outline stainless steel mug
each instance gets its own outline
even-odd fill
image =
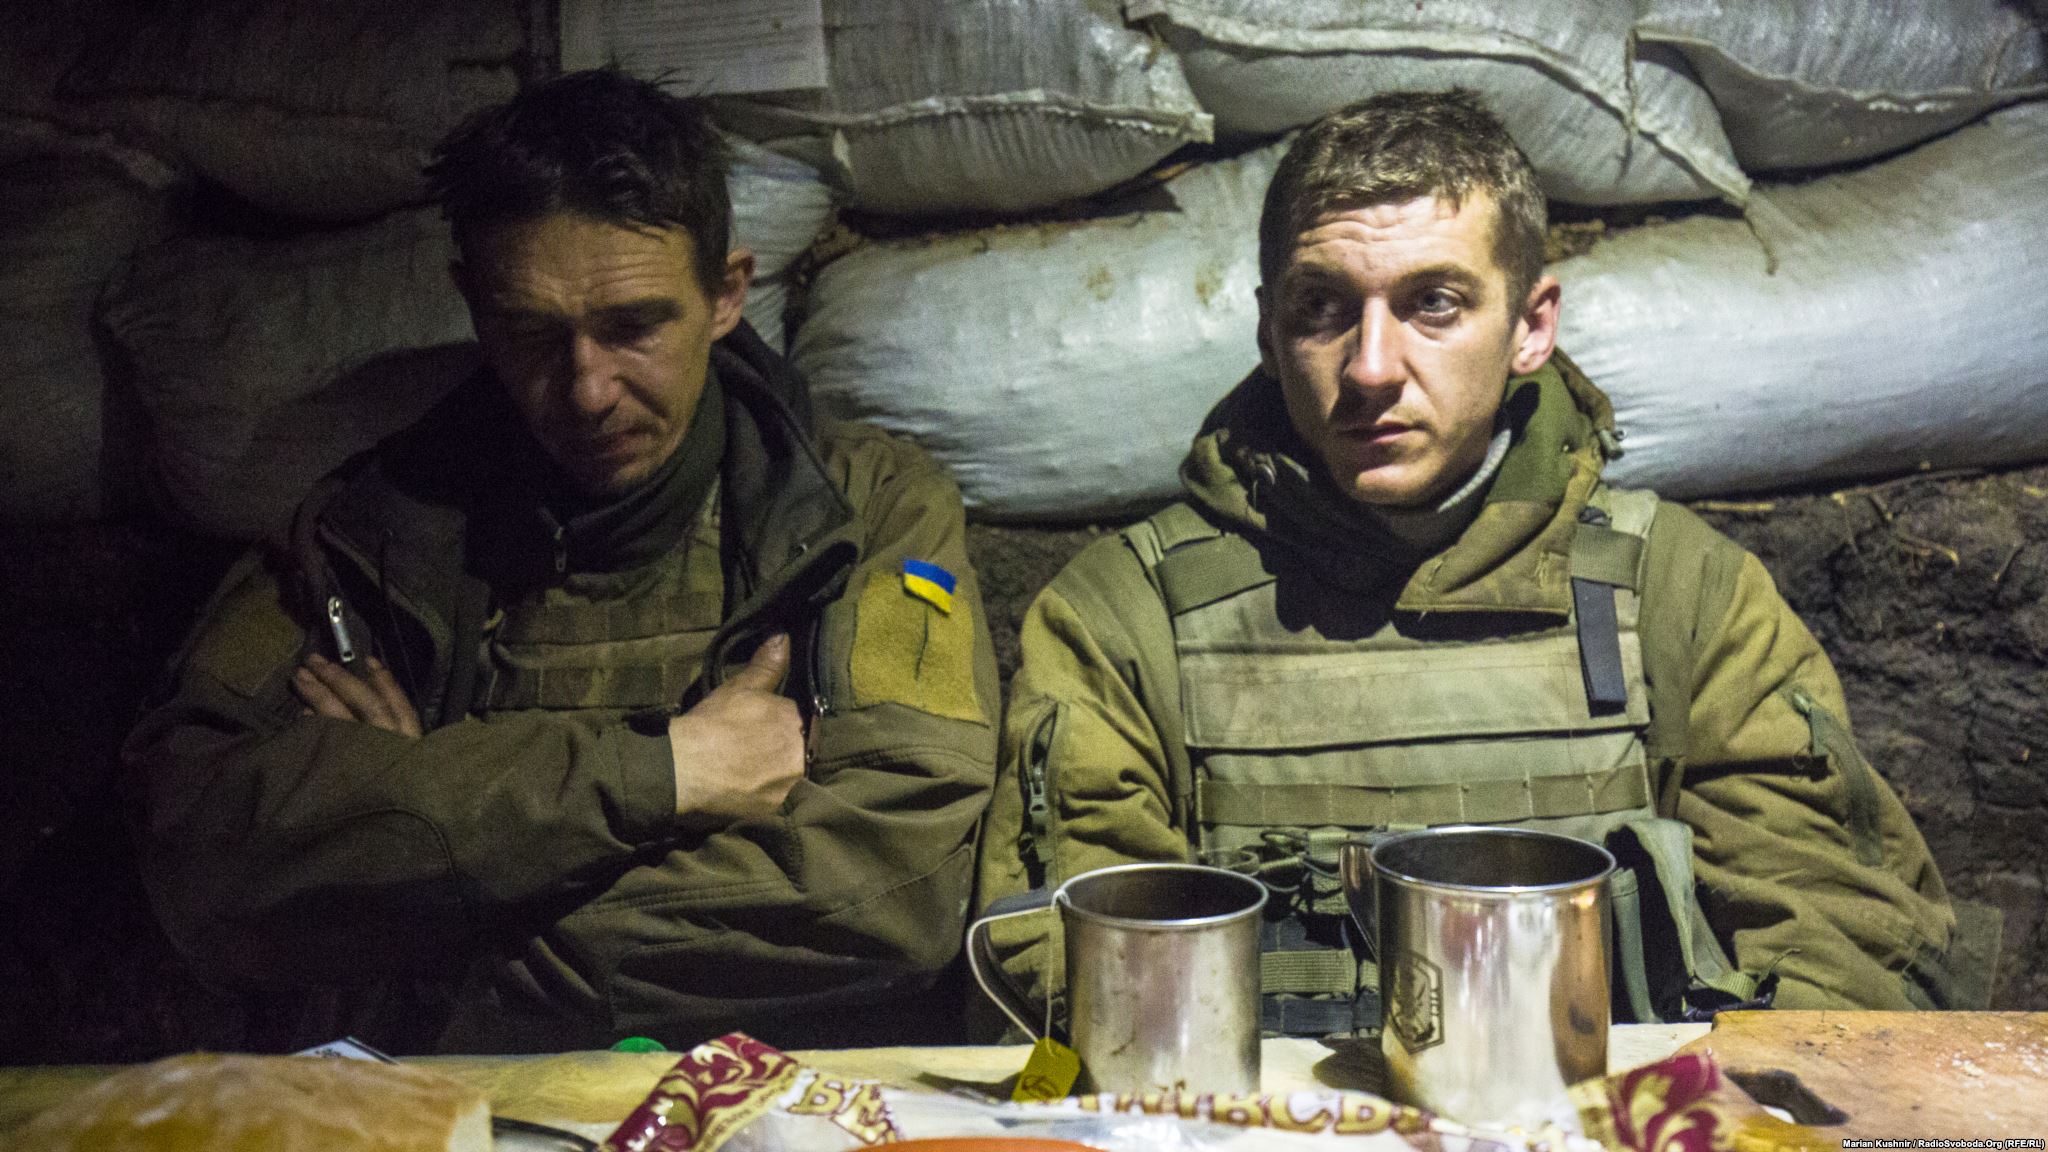
[[[1616,863],[1603,847],[1571,837],[1510,827],[1445,826],[1343,845],[1341,874],[1350,909],[1379,957],[1384,1023],[1381,1042],[1392,1097],[1467,1123],[1538,1128],[1552,1121],[1576,1130],[1576,1115],[1566,1089],[1581,1080],[1604,1075],[1610,1014],[1609,967],[1610,912],[1606,882]]]
[[[1201,865],[1148,863],[1103,868],[1074,877],[1054,891],[1039,891],[997,902],[968,931],[967,952],[976,982],[1015,1025],[1035,1038],[1043,1036],[1045,1021],[1004,978],[988,945],[990,924],[1055,908],[1063,924],[1069,1029],[1087,1081],[1095,1091],[1130,1092],[1184,1088],[1199,1091],[1252,1093],[1259,1087],[1259,928],[1266,888],[1252,876]]]

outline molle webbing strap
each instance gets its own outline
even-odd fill
[[[1359,962],[1347,948],[1314,948],[1297,950],[1262,952],[1260,956],[1261,993],[1340,994],[1349,997],[1358,987]]]
[[[1159,550],[1163,553],[1171,552],[1191,542],[1213,538],[1223,533],[1186,502],[1178,502],[1168,506],[1148,519],[1157,539]]]
[[[711,590],[688,589],[585,604],[534,604],[509,613],[495,635],[504,644],[601,645],[670,636],[682,632],[715,628],[723,607],[722,593],[717,589],[718,572],[714,566],[709,573],[714,585]]]
[[[1466,821],[1488,823],[1583,816],[1649,807],[1651,795],[1647,774],[1642,765],[1629,765],[1595,776],[1529,777],[1382,788],[1343,784],[1265,784],[1207,779],[1197,781],[1197,819],[1201,824],[1261,827],[1309,827],[1335,825],[1362,828],[1402,824],[1428,825]]]
[[[1570,557],[1571,577],[1633,590],[1637,588],[1643,541],[1640,537],[1611,528],[1605,523],[1582,523],[1575,528]]]
[[[1266,571],[1255,546],[1240,535],[1222,533],[1188,506],[1177,503],[1152,518],[1162,556],[1152,570],[1170,615],[1177,615],[1271,581],[1274,577]]]
[[[483,700],[492,711],[524,710],[637,709],[673,707],[698,672],[710,632],[697,633],[698,652],[679,655],[660,664],[609,664],[594,666],[522,667],[495,666],[490,670]]]
[[[1622,711],[1627,707],[1627,682],[1623,666],[1615,599],[1617,588],[1636,588],[1643,542],[1640,538],[1606,527],[1606,514],[1589,508],[1575,531],[1571,554],[1571,581],[1582,668],[1589,713],[1596,716]]]

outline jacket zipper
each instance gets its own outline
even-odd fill
[[[1037,873],[1031,877],[1032,887],[1038,887],[1048,882],[1053,861],[1050,752],[1057,729],[1059,706],[1054,704],[1034,727],[1025,747],[1020,774],[1026,809],[1025,832],[1020,844]]]
[[[345,619],[345,604],[339,595],[329,595],[326,610],[338,661],[344,665],[352,664],[356,658],[356,652]]]
[[[821,608],[814,616],[806,655],[811,703],[811,714],[805,735],[805,760],[807,768],[815,763],[820,741],[821,721],[831,713],[831,707],[824,679],[824,663],[821,652],[823,613]]]

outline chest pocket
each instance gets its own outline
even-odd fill
[[[675,706],[698,675],[722,619],[724,578],[719,559],[716,522],[707,516],[694,527],[685,546],[647,568],[625,574],[575,574],[563,583],[506,606],[486,628],[480,663],[485,682],[479,696],[487,709],[632,710]]]
[[[1184,506],[1158,524],[1162,553],[1153,570],[1173,621],[1185,738],[1195,770],[1196,818],[1205,844],[1232,848],[1257,838],[1257,829],[1485,823],[1571,818],[1652,807],[1644,733],[1650,720],[1635,588],[1654,498],[1603,492],[1576,534],[1572,558],[1573,608],[1565,620],[1465,641],[1421,637],[1392,617],[1361,638],[1338,640],[1283,622],[1277,582],[1248,540],[1218,533]]]
[[[1197,765],[1197,818],[1201,824],[1258,827],[1335,825],[1359,828],[1463,822],[1492,823],[1586,815],[1650,805],[1642,730],[1648,719],[1639,645],[1627,636],[1620,667],[1633,688],[1623,709],[1596,716],[1585,705],[1578,640],[1571,625],[1518,638],[1476,643],[1414,646],[1389,625],[1373,638],[1339,645],[1235,644],[1218,640],[1197,620],[1185,622],[1179,642],[1186,741]],[[1256,591],[1244,603],[1217,607],[1267,617]]]

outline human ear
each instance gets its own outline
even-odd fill
[[[749,248],[738,245],[729,251],[713,303],[714,309],[712,334],[714,339],[723,337],[738,325],[755,269],[755,256]]]
[[[1547,362],[1556,345],[1561,305],[1561,286],[1554,276],[1545,274],[1533,285],[1523,303],[1514,331],[1514,347],[1511,365],[1512,374],[1523,375],[1537,371]]]

